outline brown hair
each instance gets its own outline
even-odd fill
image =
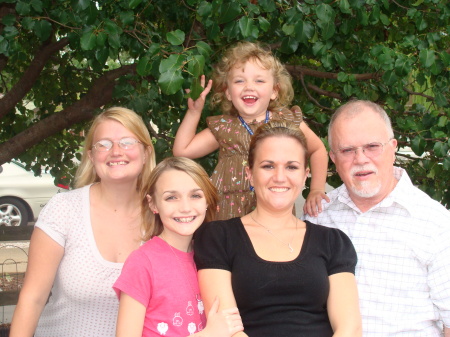
[[[154,198],[156,184],[162,173],[171,170],[176,170],[184,172],[189,175],[202,190],[205,196],[208,207],[205,218],[205,222],[214,220],[217,213],[217,204],[218,200],[217,189],[212,183],[203,167],[190,159],[182,157],[171,157],[163,160],[153,170],[149,178],[145,183],[141,197],[142,203],[141,207],[142,211],[143,223],[143,240],[145,241],[162,233],[164,227],[159,215],[160,214],[155,214],[151,211],[146,198],[147,194]]]
[[[305,167],[306,169],[308,163],[307,158],[307,141],[305,136],[298,126],[292,122],[285,120],[272,120],[267,123],[260,126],[255,132],[251,139],[249,148],[248,163],[250,169],[252,169],[254,164],[255,157],[258,146],[264,139],[271,137],[282,137],[291,138],[295,140],[300,144],[304,151]]]
[[[133,111],[123,107],[112,107],[103,112],[94,119],[85,139],[81,162],[78,168],[75,179],[75,187],[77,188],[101,181],[95,170],[93,164],[89,157],[89,151],[92,149],[95,131],[100,124],[107,120],[113,120],[118,122],[135,135],[139,141],[143,144],[145,149],[146,161],[142,171],[138,178],[137,185],[138,192],[141,192],[143,181],[147,180],[156,163],[154,149],[148,129],[140,116]]]
[[[250,61],[256,61],[264,68],[272,71],[274,78],[275,87],[277,90],[277,97],[270,102],[268,109],[272,110],[286,106],[290,104],[294,96],[291,77],[289,73],[284,66],[272,53],[270,49],[262,47],[259,43],[245,42],[239,42],[234,46],[228,49],[215,68],[212,77],[213,81],[214,93],[211,101],[213,106],[219,105],[223,113],[227,114],[238,115],[237,110],[227,98],[225,92],[227,88],[227,79],[232,68],[241,66]]]

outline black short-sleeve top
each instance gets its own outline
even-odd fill
[[[233,292],[243,321],[245,333],[251,337],[275,336],[280,337],[286,336],[331,337],[333,333],[327,314],[327,302],[329,291],[329,276],[338,273],[349,272],[354,274],[357,258],[355,250],[349,238],[341,230],[313,224],[306,220],[306,231],[301,251],[295,259],[285,262],[274,262],[261,259],[256,253],[240,218],[235,218],[228,220],[211,222],[202,225],[194,235],[194,258],[198,269],[223,269],[231,272]]]

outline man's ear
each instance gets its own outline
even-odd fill
[[[336,159],[335,154],[334,152],[330,150],[329,153],[330,158],[333,162],[334,163],[336,164],[335,159]]]

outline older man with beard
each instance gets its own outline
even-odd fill
[[[331,201],[323,204],[324,211],[316,217],[305,216],[312,222],[342,230],[351,238],[358,255],[356,270],[363,324],[363,336],[368,337],[435,337],[450,337],[450,212],[412,184],[405,170],[394,166],[397,144],[388,115],[380,106],[372,102],[356,100],[341,106],[332,117],[329,128],[328,137],[330,148],[330,156],[344,184],[328,194]]]

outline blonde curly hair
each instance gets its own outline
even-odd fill
[[[288,106],[292,101],[294,94],[291,77],[282,63],[272,54],[271,50],[256,43],[242,41],[225,51],[224,55],[215,68],[212,76],[214,93],[211,102],[212,106],[220,106],[223,113],[237,116],[238,112],[231,102],[226,98],[227,80],[230,72],[233,68],[242,66],[249,61],[256,61],[265,69],[272,70],[274,78],[275,87],[277,91],[277,97],[270,102],[268,109],[273,110],[283,107]]]

